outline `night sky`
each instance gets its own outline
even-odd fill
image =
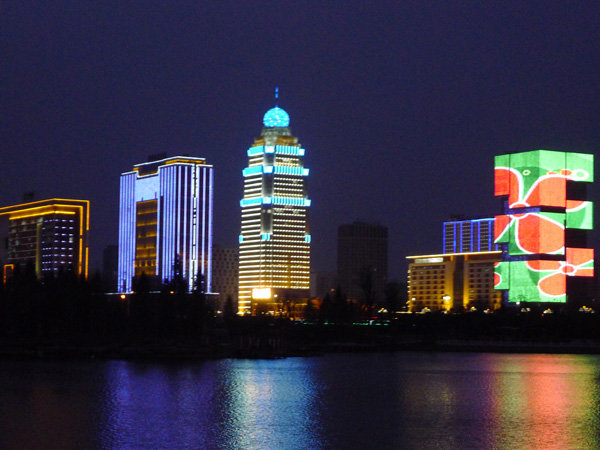
[[[91,200],[91,269],[100,267],[103,247],[117,243],[119,175],[158,152],[205,157],[215,168],[215,244],[237,246],[246,151],[261,131],[263,114],[274,105],[273,90],[279,86],[279,105],[289,113],[291,130],[306,150],[306,166],[310,168],[309,189],[314,270],[335,270],[337,226],[360,219],[390,227],[390,279],[405,280],[405,255],[442,252],[442,223],[452,212],[478,218],[500,213],[500,203],[493,195],[493,155],[538,149],[577,151],[597,154],[600,147],[600,2],[532,1],[332,1],[326,2],[282,1],[69,1],[5,1],[0,4],[0,206],[21,203],[24,191],[36,191],[36,199],[59,197]],[[599,181],[589,192],[592,200],[599,201]]]

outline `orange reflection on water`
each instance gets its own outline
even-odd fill
[[[494,440],[498,448],[521,448],[546,450],[563,449],[600,448],[600,438],[592,432],[585,433],[586,428],[592,431],[599,418],[599,398],[596,378],[590,378],[590,373],[599,371],[586,356],[552,355],[506,355],[499,373],[492,377],[495,392],[494,407]]]

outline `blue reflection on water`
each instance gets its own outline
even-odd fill
[[[561,449],[600,448],[600,356],[398,353],[392,354],[336,355],[317,358],[292,358],[281,360],[226,360],[184,364],[144,364],[120,361],[83,363],[0,362],[0,448],[5,449],[211,449],[479,449]]]
[[[322,440],[319,436],[318,409],[312,407],[317,395],[309,364],[306,360],[298,358],[272,361],[229,360],[172,367],[114,362],[107,371],[107,397],[102,403],[106,406],[103,441],[105,448],[122,449],[157,448],[159,441],[166,448],[194,448],[237,449],[320,449]]]

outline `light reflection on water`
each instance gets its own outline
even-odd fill
[[[0,362],[0,449],[11,449],[235,449],[583,449],[600,448],[600,356],[421,353],[386,354],[334,355],[316,358],[292,358],[281,360],[225,360],[183,364],[145,364],[119,361],[99,362]]]

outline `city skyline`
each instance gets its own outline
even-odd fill
[[[215,244],[235,248],[239,232],[239,202],[243,189],[239,174],[246,164],[242,149],[264,112],[273,105],[272,89],[280,85],[280,104],[294,119],[294,131],[310,150],[306,163],[315,177],[310,186],[313,265],[318,271],[335,268],[335,236],[338,225],[362,219],[389,227],[390,251],[390,279],[404,280],[405,255],[439,252],[439,227],[453,212],[472,217],[490,217],[500,213],[501,205],[493,199],[493,161],[495,155],[541,149],[597,154],[600,139],[596,83],[600,5],[566,5],[559,1],[525,5],[515,1],[494,5],[424,5],[419,2],[329,5],[313,8],[284,1],[273,5],[200,5],[187,0],[174,5],[93,5],[70,7],[60,2],[46,5],[26,1],[2,7],[5,25],[0,32],[0,54],[5,62],[0,75],[0,146],[2,153],[0,205],[20,204],[23,192],[37,191],[36,199],[71,197],[90,199],[90,267],[100,269],[103,248],[118,241],[118,173],[157,152],[205,157],[215,168]],[[589,191],[590,200],[598,198],[598,185]],[[589,242],[598,249],[598,230]]]

